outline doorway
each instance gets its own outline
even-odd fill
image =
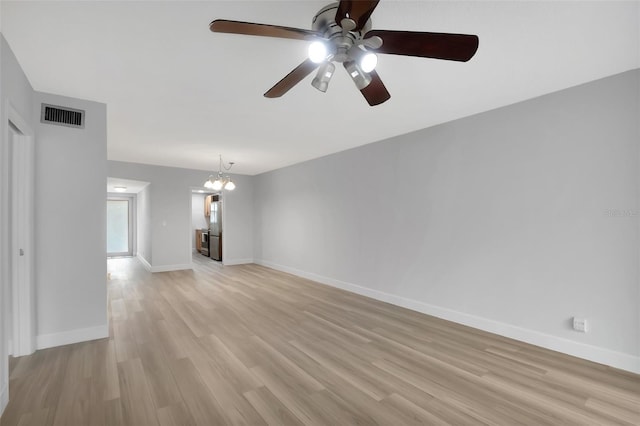
[[[202,260],[207,259],[222,261],[222,232],[224,224],[222,217],[223,212],[222,203],[222,195],[220,192],[191,188],[191,236],[190,240],[191,244],[190,249],[192,253],[192,259]]]
[[[133,256],[133,248],[134,244],[133,231],[133,198],[129,197],[109,197],[107,200],[107,257]]]

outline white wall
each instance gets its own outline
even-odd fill
[[[208,177],[211,172],[178,168],[112,161],[108,161],[109,176],[126,179],[142,180],[151,183],[149,191],[151,248],[152,254],[150,261],[152,271],[164,271],[191,268],[191,188],[201,186]],[[238,188],[233,191],[223,193],[225,211],[224,216],[223,257],[225,264],[252,262],[253,242],[252,218],[253,208],[253,177],[238,175],[231,175]]]
[[[222,194],[223,208],[222,206],[223,224],[223,264],[228,265],[236,264],[253,263],[253,250],[254,238],[253,226],[254,222],[253,215],[254,179],[252,176],[230,175],[236,185],[236,189],[231,192],[225,190]]]
[[[151,219],[150,194],[150,185],[146,185],[137,195],[137,215],[136,219],[137,227],[137,255],[149,268],[152,257],[151,234]]]
[[[207,218],[204,214],[205,197],[209,194],[193,193],[191,202],[192,210],[192,215],[191,219],[192,229],[191,237],[193,250],[197,249],[196,248],[196,243],[195,234],[196,230],[201,229],[208,229],[209,225]]]
[[[106,105],[94,102],[36,92],[32,111],[35,116],[39,116],[41,102],[86,110],[84,130],[41,123],[36,123],[36,245],[37,343],[39,348],[108,336],[106,272],[106,142]]]
[[[1,265],[0,305],[2,309],[0,331],[0,410],[4,408],[7,398],[8,372],[6,314],[9,310],[6,297],[9,280],[9,215],[8,110],[10,105],[34,132],[35,136],[36,199],[35,218],[36,319],[37,348],[41,348],[108,336],[106,301],[106,211],[105,205],[106,183],[106,105],[34,92],[4,38],[0,36],[0,154],[1,196],[0,223],[2,234],[0,241]],[[80,130],[58,126],[43,125],[38,122],[41,102],[87,110],[86,129]],[[75,191],[66,190],[71,183]],[[87,240],[87,233],[91,234],[90,245]]]
[[[638,212],[639,74],[637,70],[488,112],[261,175],[255,177],[255,258],[257,262],[428,313],[593,360],[640,372],[640,345],[638,267],[638,217],[611,217],[618,211]],[[591,330],[585,334],[571,330],[570,319],[575,315],[587,317]]]
[[[8,321],[7,315],[10,311],[10,300],[7,295],[10,283],[10,267],[9,256],[10,250],[9,225],[10,199],[9,180],[9,147],[8,110],[11,105],[29,127],[34,128],[34,122],[32,114],[33,90],[29,82],[4,37],[0,33],[0,236],[0,308],[2,312],[0,316],[0,414],[3,411],[8,401],[8,351],[7,342],[9,338]]]

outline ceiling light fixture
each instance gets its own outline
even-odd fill
[[[335,66],[332,62],[327,62],[320,67],[316,76],[312,81],[312,86],[322,92],[326,92],[330,81],[335,71]]]
[[[237,34],[287,39],[310,40],[308,58],[263,94],[268,98],[279,98],[303,80],[310,73],[327,61],[342,63],[346,68],[348,62],[353,62],[350,73],[352,78],[370,106],[378,105],[390,99],[390,95],[379,76],[374,71],[378,60],[371,50],[386,54],[466,62],[474,56],[478,48],[479,42],[477,35],[421,32],[415,31],[373,30],[371,16],[380,0],[340,1],[327,5],[318,11],[312,19],[311,31],[305,29],[257,23],[219,19],[214,20],[209,27],[211,31],[218,33]],[[324,92],[329,84],[322,80],[322,74],[318,74],[312,83],[314,87]],[[368,87],[373,80],[373,87]]]
[[[372,52],[365,50],[362,45],[354,45],[348,52],[348,56],[359,65],[363,72],[368,73],[374,70],[377,65],[378,58],[376,54]]]
[[[127,188],[126,186],[114,186],[113,189],[116,192],[126,192]]]
[[[347,71],[359,90],[366,88],[371,82],[371,77],[366,73],[362,69],[357,62],[354,61],[344,62],[345,67]]]
[[[377,55],[373,53],[369,52],[368,52],[364,54],[360,60],[360,65],[361,69],[366,73],[369,73],[374,70],[377,64]]]
[[[309,45],[308,52],[308,56],[311,61],[318,64],[322,62],[327,58],[328,54],[327,46],[323,42],[315,41]]]
[[[211,174],[203,186],[206,188],[218,191],[223,189],[231,191],[235,189],[236,185],[234,183],[231,179],[229,175],[223,176],[223,170],[228,171],[232,168],[235,163],[230,161],[228,167],[224,165],[221,155],[219,155],[219,170],[216,176],[212,175]]]

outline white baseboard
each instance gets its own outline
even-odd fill
[[[4,383],[0,384],[2,387],[0,390],[0,416],[2,415],[9,401],[9,392],[8,383]]]
[[[146,269],[150,272],[151,272],[152,268],[150,264],[142,255],[138,254],[136,256],[138,259]]]
[[[53,347],[76,343],[104,338],[109,337],[109,328],[107,324],[99,326],[73,330],[57,333],[38,335],[36,338],[36,347],[38,350]]]
[[[254,260],[257,264],[312,280],[316,282],[338,288],[388,303],[492,333],[588,360],[635,373],[640,375],[640,357],[614,351],[605,348],[589,345],[544,333],[500,322],[402,297],[331,278],[262,260]]]
[[[222,263],[226,266],[248,264],[254,263],[254,261],[251,257],[246,259],[230,259],[232,260],[223,259]]]
[[[193,269],[192,263],[184,264],[169,265],[153,266],[142,256],[139,254],[135,257],[137,257],[143,265],[148,271],[153,273],[158,272],[164,272]]]
[[[166,272],[182,270],[186,270],[193,269],[192,266],[192,262],[187,264],[166,265],[156,266],[151,266],[151,272],[155,273],[158,272]]]

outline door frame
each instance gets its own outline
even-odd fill
[[[191,233],[193,230],[193,220],[192,216],[193,208],[193,195],[196,194],[205,196],[208,195],[219,195],[222,202],[224,190],[216,191],[196,186],[192,186],[188,189],[189,199],[188,197],[189,217],[189,221],[188,226]],[[189,237],[188,244],[188,259],[190,259],[191,268],[194,269],[194,264],[192,260],[193,252],[192,240]],[[222,207],[222,223],[221,232],[223,236],[225,233],[225,214],[224,201]],[[225,238],[223,237],[222,245],[223,259],[224,259],[225,247]],[[224,264],[224,260],[221,263]]]
[[[118,195],[114,195],[113,193],[107,193],[107,201],[128,201],[128,227],[129,251],[127,252],[111,253],[107,252],[107,258],[118,257],[131,257],[136,254],[135,227],[135,208],[136,194],[128,194],[118,193]]]
[[[35,221],[34,217],[35,199],[35,146],[33,130],[9,102],[6,134],[11,153],[10,163],[11,183],[11,209],[9,213],[8,224],[13,230],[10,245],[10,282],[12,294],[11,306],[12,318],[12,328],[9,332],[10,336],[9,354],[17,357],[32,354],[36,349],[35,270]],[[12,125],[19,133],[14,134],[10,128]],[[17,185],[18,180],[22,185]]]

